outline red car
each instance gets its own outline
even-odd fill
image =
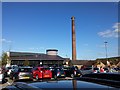
[[[38,67],[36,67],[32,69],[33,77],[34,78],[37,80],[40,79],[50,78],[51,80],[52,76],[52,72],[48,69],[50,68]]]

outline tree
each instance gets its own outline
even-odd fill
[[[8,53],[3,52],[1,58],[1,63],[2,65],[6,65],[8,60],[9,60],[9,58],[7,54]]]
[[[24,66],[29,66],[29,61],[27,60],[24,61]]]

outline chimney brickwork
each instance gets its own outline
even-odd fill
[[[72,19],[72,60],[76,60],[76,41],[75,28],[75,17],[73,15],[71,19]]]

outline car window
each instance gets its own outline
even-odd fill
[[[31,72],[32,69],[30,68],[21,68],[20,67],[19,72]]]

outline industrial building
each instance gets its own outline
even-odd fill
[[[47,51],[46,49],[46,54],[42,53],[37,53],[23,52],[7,52],[7,53],[9,57],[9,62],[11,62],[7,64],[10,64],[7,66],[12,65],[16,65],[23,66],[25,61],[27,61],[25,60],[29,61],[29,65],[32,66],[45,65],[49,66],[53,66],[54,65],[59,66],[63,65],[63,61],[67,58],[64,58],[58,55],[58,50],[54,49],[48,49]]]

